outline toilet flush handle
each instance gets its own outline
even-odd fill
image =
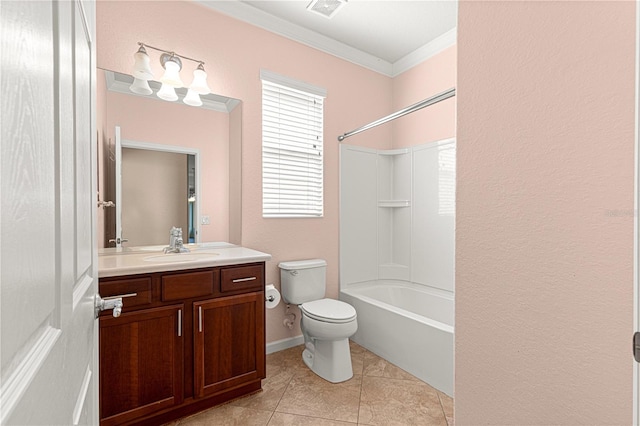
[[[290,274],[294,276],[298,275],[298,271],[296,270],[292,270],[288,272],[290,273]]]

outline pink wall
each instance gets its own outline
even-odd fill
[[[199,198],[200,215],[210,215],[211,225],[201,225],[201,241],[229,241],[229,212],[228,208],[229,190],[228,174],[229,162],[229,114],[198,108],[193,108],[181,103],[168,102],[111,92],[107,92],[106,98],[107,112],[106,119],[107,127],[105,131],[109,138],[113,138],[114,126],[121,126],[121,139],[200,149],[200,169],[203,192]]]
[[[455,382],[456,424],[631,424],[632,418],[633,240],[634,119],[634,61],[635,15],[633,2],[460,2],[458,28],[458,164],[456,242],[456,339]]]
[[[205,61],[209,84],[214,92],[243,100],[242,145],[242,245],[272,254],[273,258],[267,265],[267,282],[279,285],[278,263],[287,260],[319,257],[328,260],[327,280],[328,296],[338,297],[338,201],[338,135],[392,112],[392,86],[391,79],[343,60],[217,13],[200,5],[186,2],[125,2],[99,1],[97,5],[97,62],[99,67],[126,73],[130,72],[138,40]],[[261,209],[261,85],[259,77],[260,67],[326,88],[328,93],[325,105],[325,202],[324,217],[320,219],[263,219]],[[283,326],[284,306],[267,311],[267,342],[300,335],[299,328],[289,330]],[[358,138],[349,139],[349,143],[378,148],[391,148],[391,126],[383,126]],[[160,75],[159,63],[152,58],[155,74]]]
[[[435,55],[393,79],[393,110],[397,111],[456,86],[456,71],[457,65],[456,46],[452,46]],[[455,118],[456,98],[453,97],[398,119],[392,122],[394,148],[401,148],[449,138],[455,137]]]

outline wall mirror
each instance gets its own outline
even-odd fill
[[[150,81],[152,95],[139,95],[128,90],[134,79],[130,75],[98,69],[97,76],[98,180],[99,201],[113,201],[98,208],[98,224],[105,224],[98,231],[99,247],[164,245],[168,244],[170,226],[182,227],[184,243],[222,241],[241,244],[241,130],[242,104],[240,100],[213,94],[201,96],[203,105],[199,107],[190,106],[181,102],[187,89],[176,89],[180,99],[170,103],[155,96],[161,83]]]

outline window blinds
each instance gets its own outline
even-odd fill
[[[263,217],[321,217],[323,213],[323,104],[324,96],[299,89],[301,82],[297,86],[282,84],[283,76],[276,82],[261,72],[262,84],[262,133]]]

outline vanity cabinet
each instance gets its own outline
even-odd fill
[[[150,414],[158,410],[179,405],[183,400],[183,376],[184,356],[181,317],[184,310],[183,304],[124,313],[118,318],[104,316],[100,320],[100,392],[102,397],[100,407],[101,424],[106,425],[123,424],[130,420]]]
[[[122,315],[115,319],[110,313],[102,313],[100,319],[100,403],[101,425],[159,424],[197,412],[236,397],[259,390],[265,374],[265,345],[264,262],[250,264],[225,266],[125,276],[100,279],[100,293],[102,297],[124,295]]]
[[[195,325],[195,363],[194,367],[196,396],[200,397],[216,393],[248,381],[252,381],[265,376],[264,348],[264,325],[260,319],[264,314],[264,300],[259,293],[251,293],[194,303],[194,317],[199,318]]]

